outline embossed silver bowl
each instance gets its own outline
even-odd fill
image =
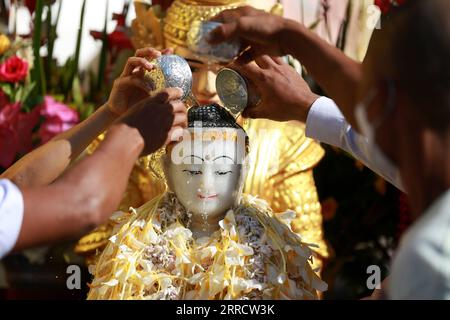
[[[255,86],[235,70],[228,68],[222,68],[218,73],[216,79],[216,90],[219,97],[223,104],[230,112],[236,116],[243,112],[248,106],[255,106],[260,102],[261,98]]]
[[[203,21],[197,20],[192,22],[190,29],[187,34],[187,46],[193,53],[200,57],[216,62],[229,62],[239,54],[241,45],[240,41],[236,39],[231,41],[221,43],[216,45],[212,45],[207,41],[209,37],[210,32],[222,24],[214,21]]]
[[[216,90],[219,97],[223,104],[232,114],[236,115],[240,113],[247,107],[248,103],[248,88],[245,79],[237,72],[231,69],[227,68],[222,68],[218,73],[216,79]]]
[[[156,67],[150,71],[146,71],[145,76],[146,80],[152,84],[153,92],[158,92],[166,88],[175,87],[182,89],[183,93],[182,99],[185,100],[191,94],[192,84],[192,72],[188,63],[185,59],[177,55],[163,55],[152,61]]]

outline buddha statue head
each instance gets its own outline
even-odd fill
[[[218,14],[224,10],[234,8],[245,5],[250,5],[259,9],[280,13],[280,6],[276,0],[174,0],[164,14],[157,9],[144,4],[141,1],[135,1],[136,14],[136,18],[133,22],[133,43],[136,48],[151,46],[161,49],[166,48],[173,48],[177,54],[183,57],[188,61],[193,73],[193,79],[192,92],[198,102],[202,105],[219,102],[215,86],[216,76],[220,66],[208,63],[202,60],[187,48],[187,34],[193,22],[198,21],[207,20]]]
[[[193,232],[204,233],[209,233],[219,228],[218,222],[223,219],[227,211],[239,203],[246,175],[248,147],[248,138],[243,128],[238,125],[232,115],[223,108],[216,104],[212,104],[190,108],[188,112],[188,127],[185,131],[181,141],[170,144],[166,149],[166,154],[162,157],[164,171],[169,189],[174,193],[179,201],[191,216],[191,223],[190,227]]]

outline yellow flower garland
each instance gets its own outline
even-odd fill
[[[189,217],[174,195],[169,193],[152,200],[137,210],[131,209],[129,213],[119,213],[114,218],[118,223],[117,232],[111,239],[101,256],[96,266],[91,267],[94,279],[90,287],[88,299],[317,299],[317,291],[326,291],[326,284],[315,274],[310,265],[312,254],[308,244],[302,243],[299,237],[283,222],[272,214],[271,210],[264,201],[244,195],[239,207],[229,211],[220,223],[220,229],[208,238],[194,239],[190,230],[185,226],[189,224]],[[288,213],[281,216],[288,220],[292,217]]]

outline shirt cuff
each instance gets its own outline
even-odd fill
[[[18,239],[22,224],[24,211],[24,203],[22,194],[18,187],[10,181],[5,179],[0,179],[0,259],[10,252],[14,247]]]
[[[326,97],[319,97],[312,105],[307,117],[305,133],[307,137],[335,146],[340,146],[341,135],[342,133],[342,128],[347,125],[345,118],[334,101]]]

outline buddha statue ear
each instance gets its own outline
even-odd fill
[[[170,155],[166,154],[165,154],[163,155],[162,155],[160,160],[162,165],[162,167],[166,181],[168,187],[170,191],[173,191],[174,190],[173,186],[173,182],[172,180],[173,178],[171,174],[170,175],[171,162]]]

